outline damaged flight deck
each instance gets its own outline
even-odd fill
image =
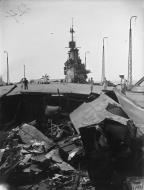
[[[9,186],[15,189],[26,190],[30,189],[34,190],[57,189],[85,189],[97,189],[119,189],[128,190],[144,186],[144,172],[143,168],[144,158],[144,109],[137,104],[126,95],[122,94],[119,90],[111,88],[107,90],[98,90],[94,86],[92,91],[91,85],[85,84],[70,84],[60,83],[58,84],[36,85],[40,87],[36,89],[34,85],[27,90],[21,90],[19,86],[1,86],[0,103],[0,178],[1,182],[9,184]]]

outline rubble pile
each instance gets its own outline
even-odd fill
[[[48,137],[46,136],[35,127],[31,125],[27,124],[23,124],[13,129],[6,134],[5,139],[1,139],[0,146],[0,179],[4,179],[7,183],[17,187],[23,190],[31,189],[35,190],[42,189],[76,189],[80,186],[84,188],[91,189],[91,184],[88,175],[84,170],[83,172],[78,169],[75,163],[75,158],[79,162],[78,160],[81,155],[83,151],[82,143],[78,134],[74,134],[70,136],[69,128],[70,122],[68,122],[68,128],[66,132],[65,125],[61,126],[54,124],[52,124],[51,129],[51,133],[49,133]]]
[[[133,121],[132,116],[133,112],[128,109],[129,103],[125,102],[126,112],[120,104],[105,94],[100,94],[102,95],[90,98],[67,116],[63,117],[61,110],[58,106],[47,106],[45,114],[42,119],[33,121],[29,123],[24,123],[8,131],[1,131],[0,136],[0,179],[22,190],[26,190],[30,189],[35,190],[42,190],[49,189],[53,190],[74,189],[72,190],[81,189],[85,190],[88,189],[120,189],[129,190],[131,186],[130,181],[142,179],[144,174],[143,168],[144,154],[144,138],[143,127],[144,125],[142,116],[138,121],[137,112]],[[143,110],[138,108],[142,115]],[[137,125],[137,121],[141,122]]]

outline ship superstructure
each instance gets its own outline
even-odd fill
[[[74,32],[75,32],[73,28],[73,24],[72,22],[72,27],[70,29],[71,37],[71,41],[69,42],[69,46],[70,50],[68,52],[68,58],[66,62],[65,63],[64,69],[65,79],[66,82],[77,83],[86,83],[87,75],[90,71],[86,70],[86,65],[82,63],[82,62],[79,56],[79,50],[76,46],[76,42],[74,40]]]

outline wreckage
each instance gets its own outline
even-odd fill
[[[0,101],[0,124],[1,128],[0,139],[0,177],[1,183],[7,183],[15,189],[20,189],[24,190],[31,189],[33,190],[58,189],[122,189],[126,190],[133,189],[142,189],[144,186],[144,172],[143,168],[144,154],[144,129],[144,109],[137,105],[127,97],[116,90],[98,93],[84,94],[65,93],[57,91],[57,94],[49,93],[45,94],[31,93],[22,93],[10,96],[14,88],[1,96]]]

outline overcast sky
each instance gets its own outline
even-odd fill
[[[86,1],[78,0],[29,0],[0,0],[0,73],[5,81],[6,79],[6,56],[3,52],[5,49],[8,53],[10,72],[10,81],[19,81],[23,75],[23,65],[26,64],[26,75],[28,79],[36,79],[47,73],[52,78],[64,78],[63,70],[64,64],[67,59],[68,45],[70,38],[71,40],[69,31],[72,18],[74,18],[75,39],[80,52],[80,57],[84,63],[84,56],[86,51],[90,52],[87,56],[87,67],[92,72],[88,77],[93,77],[95,81],[101,80],[102,50],[102,40],[105,35],[109,38],[105,40],[105,49],[106,53],[105,57],[106,67],[106,79],[114,81],[119,79],[119,75],[124,74],[127,78],[128,68],[128,49],[129,21],[131,16],[137,16],[137,20],[132,20],[133,48],[133,79],[137,80],[144,76],[144,0],[84,0]]]

